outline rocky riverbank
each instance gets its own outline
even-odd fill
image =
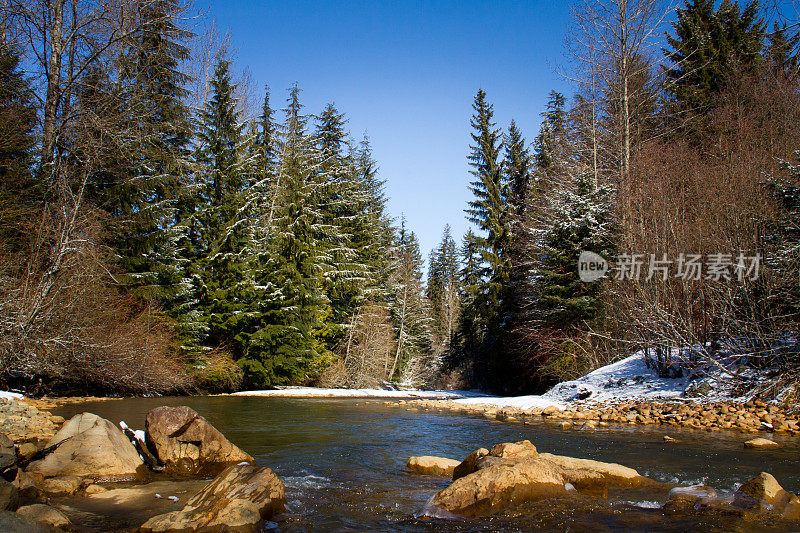
[[[605,403],[576,401],[568,404],[562,409],[555,406],[526,409],[476,403],[465,404],[449,400],[403,400],[383,403],[411,410],[444,410],[473,416],[478,415],[504,422],[525,423],[536,421],[546,421],[554,423],[565,429],[594,429],[614,424],[637,425],[652,425],[714,431],[726,430],[753,433],[763,432],[795,436],[800,434],[800,407],[793,405],[768,404],[760,400],[743,403],[735,402],[722,402],[702,403],[680,400],[651,400],[643,401],[629,400]]]
[[[260,531],[265,520],[282,511],[285,500],[285,486],[272,470],[257,466],[252,457],[237,447],[201,416],[188,407],[158,407],[147,413],[145,430],[134,431],[121,423],[120,427],[92,413],[81,413],[65,421],[22,400],[12,398],[0,403],[0,475],[0,531],[100,531],[183,532],[229,530],[248,532]]]

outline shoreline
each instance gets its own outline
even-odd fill
[[[524,423],[538,421],[557,423],[564,429],[592,429],[609,427],[613,424],[635,426],[652,426],[710,431],[731,431],[743,433],[771,433],[788,436],[800,436],[800,405],[785,406],[766,403],[760,400],[746,402],[722,401],[703,403],[690,399],[668,399],[664,400],[622,400],[615,402],[574,402],[566,404],[563,409],[553,406],[543,408],[537,407],[522,409],[518,407],[445,400],[414,400],[393,402],[385,401],[385,405],[400,407],[409,410],[438,410],[471,416],[482,416],[506,423]]]

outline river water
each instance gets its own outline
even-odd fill
[[[646,429],[622,426],[593,430],[565,430],[544,422],[528,424],[495,422],[485,418],[426,411],[410,411],[385,405],[378,400],[269,398],[235,396],[138,398],[66,406],[54,411],[66,417],[88,411],[117,423],[123,419],[132,428],[143,429],[146,412],[159,405],[189,405],[263,465],[272,468],[287,485],[287,511],[269,524],[270,530],[285,532],[327,531],[340,532],[373,531],[407,532],[426,531],[458,532],[475,531],[602,531],[773,530],[786,530],[786,525],[734,523],[729,517],[703,518],[667,516],[656,506],[667,498],[665,493],[614,493],[610,500],[586,498],[542,502],[496,517],[472,520],[439,519],[420,515],[430,497],[450,483],[446,479],[414,475],[403,470],[409,455],[433,455],[460,459],[478,447],[528,439],[541,451],[623,464],[657,480],[683,484],[704,483],[717,489],[732,490],[760,471],[770,471],[787,490],[800,492],[800,439],[773,437],[785,446],[777,450],[757,451],[743,449],[743,441],[751,435],[656,428]],[[664,443],[665,433],[679,439],[681,443]]]

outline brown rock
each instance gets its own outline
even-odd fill
[[[763,438],[755,438],[745,442],[744,445],[746,448],[759,449],[770,449],[779,448],[780,444],[769,439]]]
[[[488,515],[498,512],[512,505],[541,498],[566,494],[565,484],[562,469],[546,460],[532,459],[513,465],[499,465],[485,468],[456,480],[450,486],[436,494],[431,503],[435,506],[450,512],[470,517]]]
[[[452,477],[454,470],[460,463],[459,461],[446,458],[430,456],[420,456],[416,457],[410,457],[407,464],[407,468],[413,473],[427,475]]]
[[[19,504],[19,493],[18,489],[14,484],[0,478],[0,511],[12,511],[16,510]]]
[[[82,479],[78,476],[59,476],[61,477],[46,478],[40,485],[41,490],[52,495],[70,495],[76,493],[82,484]]]
[[[50,477],[70,475],[124,479],[134,478],[138,468],[143,466],[142,461],[132,444],[113,423],[90,413],[84,413],[75,416],[65,423],[59,432],[47,443],[47,447],[62,443],[57,449],[42,459],[31,464],[27,471]]]
[[[145,428],[147,441],[157,452],[158,458],[173,472],[188,474],[194,474],[217,471],[228,465],[241,462],[254,463],[253,458],[230,442],[226,437],[201,416],[189,407],[172,407],[162,406],[152,410],[147,414]]]
[[[454,468],[453,477],[453,481],[470,474],[478,470],[477,463],[479,459],[489,455],[490,451],[484,448],[479,448],[467,456],[459,465]]]
[[[608,463],[585,459],[554,455],[547,453],[543,453],[538,456],[547,460],[565,469],[577,471],[589,472],[595,474],[608,483],[623,486],[636,486],[647,480],[635,470],[615,463]]]
[[[179,531],[227,531],[226,527],[238,531],[257,532],[262,521],[283,510],[285,502],[285,486],[272,470],[249,464],[238,464],[229,466],[201,491],[189,500],[183,509],[156,516],[145,522],[140,529],[143,533]]]
[[[105,487],[95,484],[89,484],[83,491],[88,495],[98,494],[103,493],[109,491]]]
[[[38,450],[38,449],[34,444],[30,443],[24,443],[19,446],[19,455],[27,459],[34,455]]]
[[[68,527],[71,523],[61,512],[54,508],[43,504],[34,504],[21,507],[17,510],[17,514],[28,518],[34,521],[57,528]]]

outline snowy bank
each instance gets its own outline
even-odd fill
[[[553,406],[559,409],[564,409],[565,405],[563,402],[542,396],[538,395],[527,395],[529,396],[507,397],[495,397],[469,398],[457,399],[454,403],[466,405],[483,405],[492,406],[500,408],[505,407],[515,407],[525,410],[534,408],[543,409]]]
[[[24,398],[24,395],[17,393],[6,391],[0,391],[0,399],[6,399],[4,400],[13,399],[20,399]]]
[[[646,400],[677,398],[683,395],[690,382],[689,377],[673,378],[660,378],[655,369],[647,367],[643,350],[615,363],[597,369],[579,379],[560,383],[544,394],[545,398],[563,402],[568,402],[581,399],[589,401],[604,402],[629,399]]]
[[[318,397],[335,398],[413,398],[436,399],[455,399],[469,397],[485,397],[484,393],[472,391],[462,391],[458,390],[444,391],[405,390],[363,389],[344,389],[301,387],[287,387],[282,389],[272,390],[257,390],[236,392],[232,395],[245,396],[299,397],[304,398]]]

